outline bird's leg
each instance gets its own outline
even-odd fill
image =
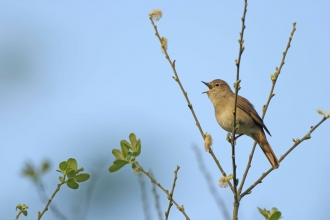
[[[236,136],[235,139],[235,140],[242,136],[243,135],[245,134],[240,134]]]
[[[226,139],[230,144],[232,140],[232,134],[231,133],[227,133]],[[234,138],[234,143],[236,146],[236,140],[243,135],[245,134],[240,134],[238,135]]]

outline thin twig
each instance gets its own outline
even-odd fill
[[[172,199],[173,201],[173,195],[175,187],[175,184],[177,179],[177,175],[178,171],[180,168],[178,165],[176,169],[174,172],[174,179],[171,191],[169,194],[168,199],[169,199],[169,203],[167,211],[165,213],[166,220],[168,220],[168,215],[169,217],[170,210],[173,204]]]
[[[291,41],[293,37],[294,33],[296,29],[296,23],[293,23],[293,28],[289,37],[289,39],[286,47],[285,52],[283,52],[282,60],[281,61],[280,66],[272,76],[272,86],[266,105],[263,106],[263,110],[262,119],[264,119],[265,115],[269,105],[272,98],[275,94],[273,93],[278,77],[285,62],[286,55],[291,45]],[[238,192],[238,194],[241,194],[242,189],[244,185],[249,169],[251,166],[251,164],[256,146],[257,143],[255,141],[250,154],[248,162],[244,173],[243,176]]]
[[[101,172],[106,164],[107,164],[106,160],[103,159],[105,158],[98,158],[97,160],[93,162],[93,171],[91,172],[91,176],[94,176],[88,182],[88,184],[87,191],[85,195],[82,195],[85,202],[85,207],[82,206],[82,204],[76,204],[79,205],[80,211],[79,209],[80,216],[84,216],[79,218],[81,219],[80,220],[88,219],[88,215],[90,208],[90,206],[94,190],[98,189],[96,185],[99,180],[101,176]]]
[[[15,220],[18,220],[20,215],[23,213],[24,209],[21,209],[16,216]]]
[[[241,57],[244,50],[244,31],[246,27],[245,24],[245,19],[247,8],[247,0],[244,0],[244,6],[243,15],[241,19],[242,21],[242,26],[240,34],[239,44],[239,48],[238,59],[234,62],[236,62],[237,71],[236,72],[235,93],[235,99],[233,113],[233,126],[231,142],[232,150],[232,162],[234,190],[234,198],[235,200],[234,205],[233,218],[234,220],[238,219],[237,216],[239,204],[239,195],[237,192],[237,185],[238,185],[236,173],[236,169],[237,167],[235,161],[235,134],[237,129],[236,120],[237,106],[237,102],[238,92],[240,88],[239,83],[240,85],[239,73],[240,69]]]
[[[162,46],[162,48],[166,58],[170,64],[174,73],[174,77],[173,78],[178,84],[188,104],[188,106],[194,118],[196,125],[198,128],[204,140],[204,133],[199,122],[191,104],[186,91],[184,89],[182,85],[176,70],[175,65],[175,60],[172,62],[167,52],[167,50],[165,46]],[[226,174],[218,161],[215,156],[212,149],[210,149],[209,152],[215,161],[223,176],[226,176]],[[162,41],[156,26],[151,16],[149,16],[149,18],[154,28],[156,37],[159,39],[161,45],[162,45]],[[231,188],[232,190],[232,187],[230,183]]]
[[[163,217],[162,212],[160,207],[159,196],[157,192],[156,185],[154,184],[152,184],[152,192],[154,196],[155,200],[155,204],[158,215],[159,220],[163,220]],[[149,172],[152,177],[152,173],[150,170]]]
[[[162,185],[153,178],[150,173],[145,171],[137,161],[135,161],[135,163],[139,168],[139,170],[143,173],[148,177],[149,177],[149,178],[153,184],[157,185],[168,197],[170,196],[169,191],[165,189]],[[190,220],[190,219],[186,213],[184,209],[184,206],[179,206],[177,202],[172,198],[172,202],[175,204],[179,211],[183,212],[182,213],[186,218],[186,220]]]
[[[210,147],[209,152],[214,160],[219,169],[224,177],[227,177],[226,173],[221,166],[220,163],[214,154],[211,148]],[[230,183],[232,182],[228,182],[228,184],[232,192],[234,192],[234,189],[232,184]]]
[[[48,197],[44,188],[43,183],[40,177],[39,183],[37,185],[37,189],[39,196],[43,203],[47,202],[48,198]],[[67,220],[66,216],[58,209],[55,203],[53,203],[52,206],[49,207],[51,211],[58,219]]]
[[[49,200],[48,201],[43,211],[40,213],[40,211],[38,211],[38,220],[40,220],[45,212],[47,211],[49,206],[56,194],[60,189],[60,187],[66,182],[64,181],[62,182],[59,184],[58,184],[56,189]]]
[[[209,190],[211,194],[216,202],[220,210],[224,217],[224,219],[229,220],[230,218],[230,216],[227,209],[226,208],[225,203],[218,193],[213,183],[212,177],[208,171],[207,170],[204,163],[199,149],[197,146],[193,146],[193,151],[194,149],[195,153],[200,170],[203,175],[208,185]]]
[[[283,155],[281,157],[279,160],[280,162],[283,161],[286,156],[301,143],[306,140],[311,138],[311,133],[320,125],[326,120],[330,117],[323,117],[321,121],[319,123],[312,127],[310,131],[301,139],[296,140],[292,147]],[[251,193],[251,190],[257,185],[262,182],[262,181],[270,172],[274,170],[274,169],[272,166],[268,171],[262,174],[260,178],[255,181],[250,187],[243,192],[240,196],[242,198],[246,195]]]
[[[149,208],[146,192],[145,185],[145,181],[144,183],[143,177],[142,175],[138,175],[138,179],[141,190],[141,197],[143,209],[145,217],[146,220],[149,220],[150,218]]]
[[[200,132],[204,139],[204,134],[202,129],[197,118],[189,99],[187,95],[187,93],[184,89],[178,76],[177,72],[175,68],[175,60],[172,62],[167,52],[167,51],[166,47],[162,46],[162,48],[166,58],[170,64],[174,73],[175,76],[173,77],[174,79],[178,84],[188,104],[188,106],[192,113],[195,120],[197,126]],[[157,29],[157,27],[154,22],[151,16],[149,18],[154,28],[155,32],[155,34],[159,40],[161,44],[162,45],[162,41]]]

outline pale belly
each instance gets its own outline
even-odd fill
[[[259,129],[255,123],[252,118],[243,111],[239,109],[237,109],[237,113],[236,120],[239,124],[239,128],[236,132],[236,134],[245,134],[250,136],[250,134],[255,132]],[[233,116],[232,111],[224,111],[220,112],[215,113],[217,121],[222,128],[228,132],[232,133],[233,129]]]

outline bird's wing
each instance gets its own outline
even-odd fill
[[[265,129],[267,133],[271,136],[271,135],[267,128],[263,122],[263,121],[258,114],[254,108],[254,106],[246,99],[240,96],[238,96],[237,99],[237,107],[244,111],[245,112],[258,124]]]

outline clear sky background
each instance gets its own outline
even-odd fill
[[[29,215],[20,219],[36,219],[37,211],[44,207],[32,182],[22,177],[21,171],[28,160],[38,165],[47,158],[52,164],[51,170],[43,179],[47,194],[51,196],[58,182],[57,166],[59,162],[74,156],[85,170],[92,174],[93,181],[82,183],[77,191],[63,187],[52,202],[70,219],[157,219],[150,181],[144,178],[147,197],[149,218],[144,217],[139,180],[128,165],[116,173],[109,173],[108,169],[115,157],[111,154],[112,148],[119,148],[119,142],[133,132],[142,140],[142,153],[137,161],[147,170],[151,169],[155,177],[167,189],[171,188],[176,165],[180,166],[174,197],[179,204],[183,204],[191,219],[225,219],[212,196],[217,193],[224,202],[228,212],[232,213],[233,197],[229,188],[218,188],[217,183],[221,175],[210,155],[203,150],[203,141],[178,85],[172,78],[173,73],[161,50],[148,17],[150,11],[156,8],[163,10],[163,17],[157,24],[161,35],[169,39],[168,51],[171,58],[176,60],[177,71],[193,105],[204,131],[210,133],[214,140],[213,149],[227,173],[231,173],[231,148],[225,139],[226,133],[216,122],[211,102],[203,92],[208,89],[201,82],[220,78],[232,85],[236,77],[236,67],[234,61],[238,54],[238,42],[244,1],[30,1],[2,1],[0,11],[0,161],[2,167],[0,186],[0,219],[13,219],[16,214],[15,207],[18,203],[27,203]],[[278,157],[293,145],[292,138],[302,138],[322,117],[315,112],[318,108],[327,111],[330,107],[329,88],[330,26],[329,1],[250,1],[246,17],[245,46],[241,66],[241,95],[249,99],[261,115],[261,106],[266,103],[271,86],[270,76],[279,65],[291,31],[293,22],[297,22],[297,29],[276,87],[265,121],[272,135],[268,139]],[[247,196],[242,200],[239,212],[239,220],[262,220],[257,207],[270,209],[275,206],[281,210],[285,219],[329,219],[329,188],[330,122],[326,121],[312,134],[312,138],[298,146],[281,164],[280,168],[272,173]],[[245,186],[250,185],[271,166],[258,146]],[[253,142],[251,138],[243,137],[237,141],[237,172],[240,180],[244,171]],[[202,157],[216,190],[211,193],[198,165],[192,145],[199,146]],[[168,201],[163,192],[159,191],[162,212],[167,209]],[[174,206],[169,219],[185,219]],[[46,212],[44,219],[56,219],[51,212]],[[92,196],[86,196],[92,187]]]

